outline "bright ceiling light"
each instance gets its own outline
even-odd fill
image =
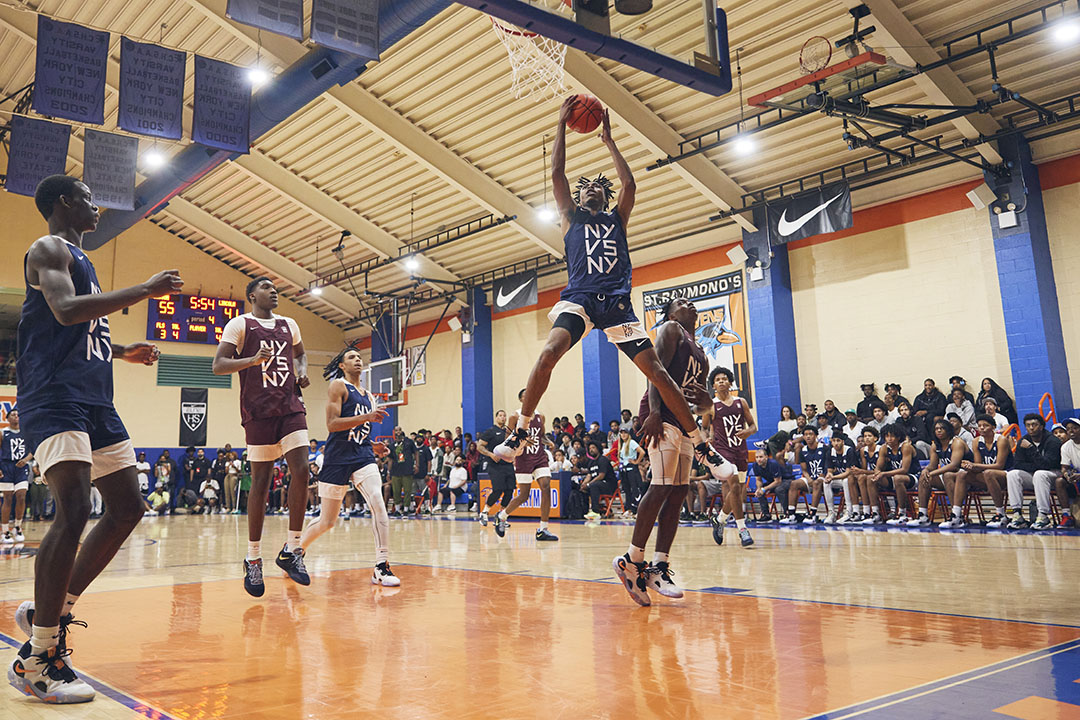
[[[733,142],[733,149],[736,154],[740,156],[746,156],[755,152],[757,148],[756,141],[748,135],[742,134],[736,136]]]
[[[166,155],[156,148],[152,148],[144,153],[143,158],[143,162],[146,167],[152,169],[161,167],[167,163]]]
[[[310,289],[310,291],[312,295],[318,296],[322,295],[323,291],[322,287],[316,286]]]
[[[546,206],[539,209],[537,213],[539,219],[544,222],[552,222],[556,217],[556,213],[549,207]]]
[[[1060,21],[1054,25],[1052,32],[1053,37],[1056,42],[1060,44],[1070,44],[1076,42],[1080,37],[1080,22],[1071,19]]]
[[[247,77],[250,84],[254,87],[258,87],[264,84],[270,80],[270,75],[268,71],[260,67],[256,66],[248,69]]]
[[[413,256],[411,256],[405,260],[405,267],[410,271],[414,271],[419,270],[420,264],[417,258]]]

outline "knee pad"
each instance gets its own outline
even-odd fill
[[[566,312],[562,312],[558,316],[552,326],[565,329],[570,334],[571,340],[570,348],[572,347],[580,340],[584,333],[585,327],[585,320],[577,314]]]

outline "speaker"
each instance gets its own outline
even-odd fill
[[[637,15],[649,12],[652,8],[652,0],[615,0],[615,7],[617,12],[627,15]]]
[[[997,194],[985,182],[967,193],[967,197],[973,206],[977,209],[983,209],[992,204],[998,200]]]
[[[462,329],[462,324],[460,320],[455,316],[451,316],[448,320],[448,325],[452,331],[458,331]]]
[[[732,264],[739,265],[743,265],[749,257],[741,245],[737,245],[726,253],[728,258]]]

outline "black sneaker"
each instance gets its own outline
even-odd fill
[[[244,583],[244,587],[248,594],[255,597],[259,597],[263,596],[265,589],[263,577],[262,558],[251,560],[244,559],[243,564],[245,574]]]
[[[506,529],[508,528],[508,520],[502,518],[498,516],[495,519],[494,527],[496,534],[500,537],[504,537],[506,533]]]
[[[712,536],[717,545],[723,545],[724,539],[724,524],[720,523],[718,515],[714,514],[709,516],[709,520],[712,525]]]
[[[310,578],[306,570],[303,558],[304,554],[303,550],[299,548],[291,552],[287,551],[287,545],[283,545],[283,547],[276,558],[276,565],[287,573],[292,580],[304,586],[310,585]]]
[[[536,532],[536,541],[557,541],[560,539],[554,535],[546,529],[538,529]]]

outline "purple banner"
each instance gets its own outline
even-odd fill
[[[105,208],[128,210],[134,209],[134,195],[136,168],[139,141],[132,137],[86,129],[84,143],[84,182],[92,191],[96,204]]]
[[[195,56],[195,85],[192,139],[196,142],[210,147],[247,154],[250,146],[249,133],[251,88],[246,76],[248,70],[224,62]]]
[[[303,0],[228,0],[226,12],[226,16],[235,21],[299,40],[303,40]]]
[[[66,168],[70,126],[16,115],[12,119],[11,143],[7,169],[6,191],[32,197],[39,182],[47,176],[64,173]]]
[[[32,105],[33,110],[43,115],[102,125],[104,117],[104,99],[109,33],[85,28],[75,24],[60,22],[38,15],[35,81]]]
[[[182,138],[182,116],[186,58],[185,53],[122,38],[119,86],[118,127],[128,131],[155,137],[178,139]]]
[[[379,0],[313,0],[311,31],[311,39],[320,45],[352,54],[367,60],[378,60],[380,55],[379,34]]]

